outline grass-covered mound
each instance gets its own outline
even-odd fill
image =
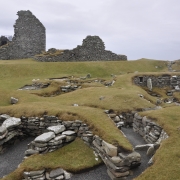
[[[154,158],[154,162],[153,166],[149,167],[145,172],[136,179],[139,180],[152,180],[150,179],[157,180],[167,180],[174,179],[178,180],[180,176],[180,171],[179,173],[180,165],[180,153],[179,149],[180,145],[180,115],[180,109],[179,105],[174,107],[164,108],[160,110],[156,111],[152,111],[141,113],[141,115],[145,116],[145,115],[151,118],[163,127],[164,130],[168,133],[169,137],[168,139],[164,141],[160,147],[160,148],[156,153]]]
[[[0,114],[5,113],[15,117],[26,116],[42,116],[43,114],[56,115],[63,120],[69,120],[80,119],[89,125],[92,131],[108,142],[120,146],[125,150],[132,150],[132,146],[116,127],[103,111],[106,109],[112,109],[120,112],[140,109],[150,107],[154,107],[156,102],[156,98],[149,95],[146,91],[139,87],[134,85],[132,81],[133,76],[148,72],[156,74],[167,72],[167,62],[143,59],[135,61],[103,62],[61,62],[49,63],[37,62],[31,59],[27,59],[25,60],[16,60],[0,61]],[[89,72],[91,75],[91,79],[101,78],[108,81],[115,80],[115,84],[110,87],[105,87],[104,85],[96,83],[91,84],[83,83],[82,88],[75,91],[54,96],[54,92],[58,90],[61,83],[51,81],[51,85],[46,89],[30,91],[17,90],[27,84],[32,84],[32,79],[39,79],[43,82],[50,82],[49,78],[54,78],[67,77],[71,76],[76,77],[86,76]],[[41,156],[34,156],[25,162],[12,174],[8,178],[13,177],[23,171],[23,169],[37,169],[45,167],[49,168],[62,167],[68,170],[75,171],[95,166],[94,161],[87,161],[83,164],[79,166],[74,166],[73,168],[62,161],[54,161],[61,149],[50,154],[44,155],[52,159],[52,163],[47,167],[45,159],[40,160]],[[73,150],[73,155],[76,157],[73,162],[77,165],[79,162],[78,155],[83,149],[83,148],[73,149],[73,146],[80,146],[79,139],[72,144],[65,147],[67,152],[71,152]],[[10,105],[10,97],[14,97],[19,99],[18,105]],[[167,145],[166,148],[161,148],[157,154],[165,149],[169,149]],[[92,154],[87,152],[88,157],[92,159]],[[171,122],[171,117],[169,116],[168,124]],[[38,165],[32,163],[38,160]],[[161,171],[161,167],[159,166],[157,171]],[[75,107],[71,105],[78,104],[79,106]],[[144,98],[139,97],[141,93]],[[71,158],[69,154],[66,159]],[[156,167],[156,163],[151,167]],[[148,170],[147,175],[146,179],[148,179]],[[99,99],[103,96],[102,100]],[[43,96],[48,95],[48,97]]]

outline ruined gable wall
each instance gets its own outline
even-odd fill
[[[45,50],[46,42],[46,37],[45,28],[41,22],[29,11],[18,11],[17,15],[19,16],[14,26],[14,36],[12,40],[8,45],[6,49],[6,54],[3,45],[0,49],[0,59],[17,59],[28,58],[40,53]],[[5,57],[4,53],[5,54],[7,55]],[[4,52],[3,54],[1,53]]]
[[[110,61],[127,60],[127,56],[123,55],[118,55],[110,51],[105,50],[105,46],[104,43],[100,37],[96,36],[87,36],[83,41],[82,45],[80,47],[79,45],[75,48],[71,50],[66,50],[61,54],[56,55],[54,56],[50,55],[44,56],[37,56],[33,58],[36,59],[36,60],[44,62],[52,62],[61,61],[59,62],[68,61]]]

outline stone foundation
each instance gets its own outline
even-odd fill
[[[168,138],[169,137],[167,133],[163,130],[163,128],[156,123],[149,119],[145,116],[144,117],[140,116],[137,112],[126,112],[119,114],[106,110],[105,113],[107,113],[109,117],[113,120],[116,126],[120,129],[121,129],[121,127],[129,127],[133,128],[134,132],[138,133],[141,137],[142,136],[146,143],[148,143],[149,144],[138,145],[133,149],[136,150],[143,149],[147,150],[147,155],[151,157],[151,158],[148,164],[151,165],[153,162],[153,156],[158,148],[159,148],[162,141]]]
[[[141,158],[140,154],[134,151],[130,153],[125,153],[117,147],[105,141],[98,136],[93,134],[89,129],[89,127],[80,120],[70,121],[63,121],[59,119],[55,116],[44,116],[40,118],[38,117],[22,117],[20,118],[10,117],[7,115],[0,115],[0,120],[1,124],[0,131],[0,147],[1,153],[7,147],[7,143],[11,141],[12,144],[17,139],[20,137],[18,136],[29,135],[37,137],[28,145],[28,148],[25,153],[26,158],[33,154],[39,154],[44,153],[51,152],[62,147],[67,144],[73,141],[77,136],[81,138],[89,147],[93,148],[97,155],[101,157],[107,167],[109,176],[113,180],[118,179],[122,179],[126,178],[129,174],[131,169],[140,165]],[[48,171],[47,173],[46,170],[26,172],[24,172],[24,179],[43,179],[54,179],[50,176],[47,177]],[[65,177],[62,173],[57,179],[65,179]]]
[[[176,90],[180,90],[180,76],[172,75],[174,76],[172,76],[168,74],[163,74],[165,75],[157,76],[151,75],[147,75],[135,76],[133,79],[134,84],[139,85],[137,86],[148,87],[151,91],[153,87],[163,88],[164,87],[170,87]]]

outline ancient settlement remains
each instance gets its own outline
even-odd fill
[[[36,60],[45,62],[64,61],[96,61],[100,60],[109,61],[127,60],[127,55],[118,55],[110,51],[105,50],[105,46],[103,41],[97,36],[87,36],[83,41],[82,46],[78,46],[71,50],[62,50],[60,51],[52,48],[44,54],[46,46],[46,30],[42,23],[29,11],[18,11],[17,15],[19,16],[14,26],[14,35],[11,42],[6,36],[0,36],[0,59],[3,60],[17,59],[30,58],[34,57]]]

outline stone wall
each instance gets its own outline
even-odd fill
[[[9,41],[7,37],[3,36],[1,36],[0,39],[0,46],[6,45]]]
[[[71,50],[64,50],[62,53],[58,54],[55,53],[54,55],[39,55],[34,57],[35,60],[42,62],[54,62],[61,61],[59,62],[70,61],[116,61],[127,60],[127,56],[125,55],[118,55],[110,51],[105,50],[105,46],[104,43],[100,37],[96,36],[87,36],[83,41],[82,45],[75,48]]]
[[[180,76],[172,75],[174,76],[172,76],[168,74],[165,74],[160,76],[148,75],[144,75],[136,76],[133,78],[133,82],[137,85],[139,86],[146,87],[150,88],[152,85],[152,89],[154,87],[164,88],[162,87],[170,87],[175,89],[176,88],[177,90],[180,85]],[[149,81],[150,80],[152,81]]]
[[[17,16],[18,14],[18,18],[14,26],[14,35],[12,41],[13,42],[10,42],[6,45],[0,47],[0,59],[4,60],[5,58],[6,60],[13,59],[18,59],[29,58],[37,54],[39,54],[43,52],[41,51],[45,51],[46,41],[46,37],[45,28],[41,22],[28,10],[29,11],[18,11]]]
[[[0,131],[0,151],[3,152],[4,148],[6,148],[8,143],[13,144],[16,140],[20,136],[26,135],[37,136],[28,146],[28,150],[26,150],[25,155],[28,156],[35,154],[39,154],[44,153],[51,152],[62,147],[68,143],[72,142],[77,136],[81,138],[89,147],[93,148],[97,155],[102,158],[107,167],[107,171],[111,179],[125,179],[130,173],[131,169],[140,165],[141,158],[140,154],[134,151],[124,153],[124,151],[120,148],[108,143],[96,135],[93,135],[88,126],[79,120],[71,121],[63,121],[59,119],[55,116],[44,116],[40,118],[38,117],[23,117],[19,118],[11,117],[7,115],[0,115],[0,124],[1,122]],[[54,177],[51,178],[51,172],[44,170],[38,171],[24,172],[24,179],[30,179],[34,180],[41,179],[43,180],[48,179],[53,179]],[[64,171],[61,171],[62,174],[57,174],[60,176],[59,179],[65,179]]]

